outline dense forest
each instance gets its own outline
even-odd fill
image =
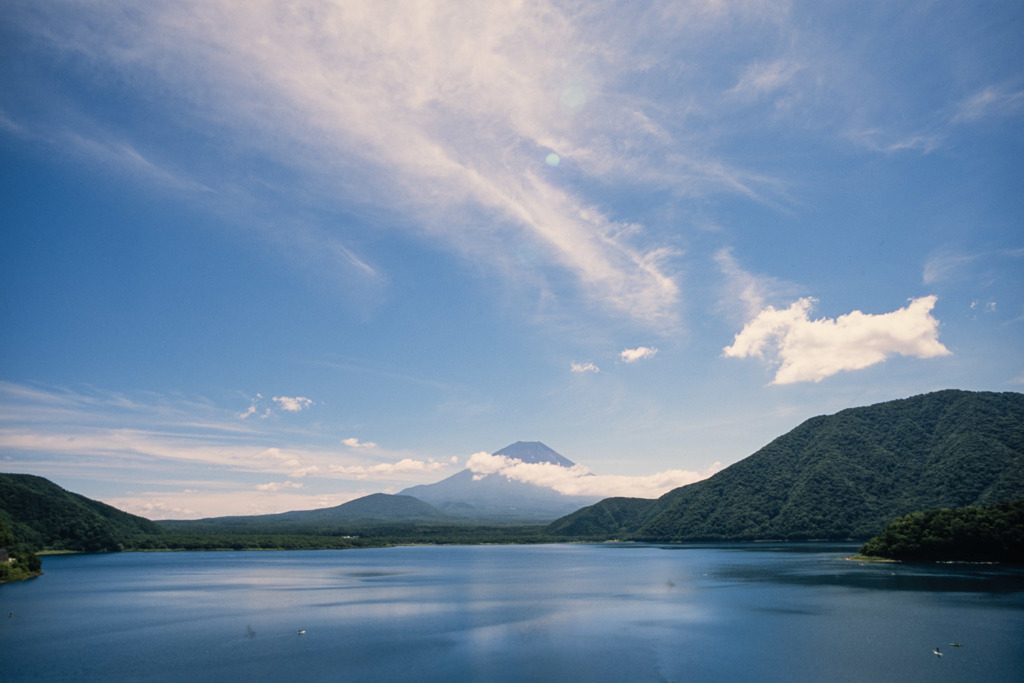
[[[706,480],[670,491],[657,500],[609,499],[555,521],[546,531],[585,540],[615,539],[644,541],[866,539],[880,532],[891,520],[911,512],[935,508],[990,504],[1024,497],[1024,394],[948,390],[841,412],[810,419],[753,454]]]
[[[992,506],[933,510],[911,513],[891,523],[883,532],[866,543],[860,550],[861,555],[908,561],[992,561],[1024,564],[1024,499],[1012,502],[1005,502]]]
[[[28,545],[19,542],[8,526],[4,518],[0,515],[0,548],[7,554],[6,561],[0,561],[0,583],[22,580],[34,577],[41,573],[41,560]]]
[[[0,474],[0,517],[5,518],[10,531],[18,541],[38,550],[67,550],[93,552],[120,550],[132,544],[134,538],[141,534],[160,534],[163,530],[153,521],[127,513],[105,504],[65,490],[43,477],[21,474]]]
[[[323,528],[315,532],[301,533],[275,533],[255,528],[244,531],[217,530],[214,526],[197,533],[170,531],[155,536],[145,535],[136,536],[127,550],[304,550],[360,548],[418,544],[508,544],[554,542],[566,539],[544,534],[542,527],[413,524],[363,525],[356,524],[332,529]]]

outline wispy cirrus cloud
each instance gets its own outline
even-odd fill
[[[520,284],[538,276],[568,297],[561,271],[571,273],[575,291],[613,313],[656,326],[676,326],[681,289],[673,264],[678,252],[647,227],[613,214],[587,186],[644,185],[683,194],[738,193],[760,201],[781,191],[779,180],[716,155],[676,121],[674,111],[632,85],[635,75],[649,77],[652,68],[672,73],[665,59],[681,41],[663,32],[685,37],[751,19],[751,27],[779,11],[744,5],[721,10],[648,7],[635,33],[621,30],[629,8],[613,6],[599,13],[551,2],[463,7],[437,2],[294,3],[284,10],[263,5],[183,0],[124,12],[105,6],[58,2],[19,10],[19,22],[53,44],[97,65],[127,73],[145,98],[173,98],[189,115],[177,125],[212,128],[225,158],[236,156],[235,145],[305,173],[322,197],[347,197],[401,211],[412,220],[391,223],[462,253]],[[758,92],[778,91],[803,67],[790,58],[751,65],[735,87]],[[380,282],[382,275],[357,254],[334,240],[340,261]],[[524,274],[513,257],[526,242],[544,264],[543,274]],[[104,146],[129,164],[145,162],[137,144]],[[237,195],[238,180],[218,191],[226,197]],[[330,241],[330,235],[304,231],[304,239]]]
[[[971,95],[959,103],[952,122],[959,123],[966,123],[992,117],[1005,117],[1016,116],[1024,113],[1024,89],[1012,87],[1004,84],[990,85]]]
[[[787,86],[796,74],[805,68],[800,64],[784,58],[769,62],[756,62],[748,65],[740,76],[735,86],[727,92],[738,96],[752,98],[773,93]]]
[[[618,67],[598,36],[581,32],[573,17],[555,5],[455,7],[441,3],[408,2],[386,7],[370,2],[294,4],[284,11],[259,5],[181,1],[125,14],[99,6],[66,5],[34,9],[37,30],[64,48],[114,68],[156,79],[174,97],[187,101],[193,117],[259,134],[259,150],[313,174],[326,192],[387,192],[389,206],[403,196],[406,210],[415,212],[417,228],[455,249],[502,262],[506,244],[528,239],[550,264],[573,273],[582,292],[610,309],[651,322],[672,322],[679,285],[661,260],[665,250],[631,239],[623,224],[567,189],[544,161],[550,153],[591,160],[590,171],[600,175],[617,166],[622,153],[593,146],[594,139],[638,139],[649,135],[633,104],[603,94],[601,84]],[[146,161],[127,146],[108,150],[136,164]],[[480,232],[479,211],[488,212],[491,229]],[[67,22],[51,22],[50,12],[63,12]]]
[[[925,263],[922,276],[923,284],[932,285],[956,276],[960,274],[972,263],[978,260],[979,255],[945,249],[932,254]]]
[[[723,278],[720,308],[734,311],[745,320],[752,318],[765,308],[767,302],[781,297],[794,295],[797,290],[796,286],[770,276],[751,273],[742,267],[733,253],[732,248],[726,247],[716,251],[713,257],[715,263]]]
[[[8,471],[95,480],[100,487],[105,479],[125,477],[142,486],[193,477],[202,493],[180,493],[191,501],[185,506],[160,497],[176,495],[163,484],[152,500],[163,500],[169,511],[207,516],[220,507],[226,491],[259,492],[258,507],[264,513],[317,506],[309,503],[325,495],[345,496],[336,490],[341,482],[375,478],[381,488],[400,483],[421,483],[418,477],[452,468],[458,459],[438,460],[408,452],[384,449],[374,443],[347,439],[340,444],[330,434],[277,427],[274,421],[237,421],[238,412],[203,401],[147,394],[135,396],[91,390],[84,392],[0,381],[0,459]],[[307,503],[292,508],[300,488]],[[290,497],[276,500],[267,496],[288,491]]]
[[[733,344],[722,349],[725,357],[741,358],[752,357],[780,364],[772,383],[781,384],[810,381],[816,382],[840,372],[862,369],[881,362],[896,354],[921,358],[929,358],[950,355],[950,351],[938,341],[938,320],[931,315],[937,297],[929,296],[911,300],[907,306],[891,313],[875,315],[856,311],[830,319],[809,319],[815,302],[812,298],[801,298],[784,310],[768,306],[735,335]]]

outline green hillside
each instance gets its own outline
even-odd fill
[[[1012,502],[1005,502],[992,506],[933,510],[913,513],[897,520],[887,526],[883,532],[866,543],[860,550],[861,555],[909,561],[994,561],[1024,564],[1024,499]]]
[[[609,499],[553,522],[546,532],[583,538],[623,538],[651,541],[868,538],[880,532],[893,519],[918,510],[991,504],[1024,497],[1024,395],[1016,393],[988,393],[948,390],[812,418],[745,459],[706,480],[671,491],[655,501]]]
[[[75,550],[92,552],[120,550],[139,534],[161,534],[161,528],[154,522],[122,511],[105,504],[65,490],[43,477],[21,474],[0,474],[0,512],[16,540],[38,550]]]

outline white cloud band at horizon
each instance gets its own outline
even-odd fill
[[[809,316],[816,300],[802,297],[785,309],[765,308],[736,335],[733,344],[723,349],[723,356],[738,358],[754,357],[780,363],[772,383],[781,384],[810,381],[816,382],[840,372],[865,368],[883,361],[895,354],[923,358],[951,355],[950,351],[938,341],[939,321],[930,314],[938,297],[928,296],[911,300],[907,306],[890,313],[874,315],[856,311],[831,319],[822,318],[812,321]]]
[[[128,480],[139,495],[102,496],[89,489],[77,491],[139,515],[185,518],[233,514],[262,514],[335,505],[372,492],[422,483],[457,465],[458,458],[434,458],[402,450],[391,450],[350,437],[339,442],[330,432],[283,426],[278,420],[241,421],[235,407],[223,408],[198,400],[143,395],[143,399],[95,390],[85,392],[0,381],[0,459],[6,471],[29,473],[54,479],[58,486],[68,478],[104,489],[109,481]],[[372,489],[353,491],[353,483],[372,479]]]
[[[672,469],[650,475],[637,476],[617,475],[594,475],[585,467],[578,464],[568,468],[552,463],[526,463],[519,459],[479,452],[470,456],[465,467],[474,473],[474,480],[491,475],[503,476],[511,481],[517,481],[551,489],[563,495],[579,496],[656,498],[673,489],[705,479],[720,469],[720,463],[716,462],[703,472],[697,472]]]

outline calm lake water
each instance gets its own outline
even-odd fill
[[[306,552],[138,553],[44,557],[44,576],[29,582],[0,586],[0,678],[6,681],[558,681],[980,681],[1024,681],[1024,571],[987,566],[862,564],[844,560],[857,546],[825,544],[643,546],[628,544],[412,547]]]

